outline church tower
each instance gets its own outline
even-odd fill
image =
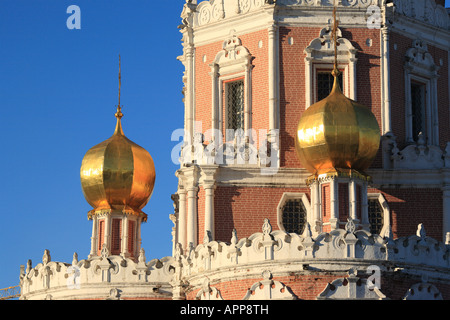
[[[326,203],[317,202],[313,194],[319,192],[333,199],[329,206],[339,206],[368,229],[383,235],[391,229],[396,236],[411,234],[419,223],[423,222],[434,237],[444,240],[450,229],[450,206],[446,165],[449,115],[448,102],[448,51],[449,17],[442,3],[432,1],[405,1],[351,0],[334,1],[281,0],[275,1],[251,0],[213,0],[209,1],[187,1],[182,12],[183,55],[178,58],[184,65],[185,146],[182,150],[177,195],[179,210],[175,243],[181,243],[184,248],[201,243],[208,234],[214,240],[227,241],[233,229],[241,237],[257,232],[264,218],[268,218],[275,229],[303,231],[306,221],[313,225],[314,234],[336,227],[337,211],[330,217],[317,219],[315,211],[330,211]],[[297,122],[315,104],[325,99],[333,88],[334,46],[337,42],[338,83],[345,97],[369,108],[376,119],[381,137],[377,151],[359,150],[361,159],[352,159],[363,166],[372,179],[370,185],[365,178],[347,188],[338,188],[340,183],[326,184],[319,190],[304,183],[309,176],[308,163],[296,157]],[[364,139],[365,129],[355,135],[350,131],[333,146],[341,153],[347,153],[339,143],[347,139]],[[332,40],[332,12],[334,3],[338,9],[339,26],[335,31],[337,36]],[[418,200],[424,193],[437,200],[427,207]],[[303,134],[317,134],[321,127],[313,127]],[[342,196],[350,197],[350,203],[336,201]],[[370,167],[362,163],[371,157]]]
[[[121,123],[123,115],[121,111],[120,98],[121,76],[119,65],[119,101],[115,116],[117,120],[115,131],[111,137],[88,150],[82,161],[80,172],[81,183],[84,196],[93,209],[88,213],[88,218],[93,221],[90,256],[100,256],[103,250],[107,250],[110,254],[137,259],[140,249],[140,229],[141,223],[147,221],[147,215],[141,210],[147,203],[153,191],[156,176],[153,160],[148,151],[128,139],[124,134]]]
[[[190,258],[191,273],[184,276],[191,286],[185,294],[189,298],[201,298],[217,289],[224,298],[238,298],[238,286],[249,287],[247,294],[259,291],[251,289],[261,278],[275,286],[288,284],[296,298],[330,298],[333,294],[328,287],[325,291],[302,291],[303,284],[325,288],[319,281],[334,282],[318,270],[334,273],[335,279],[345,270],[360,270],[335,282],[356,281],[364,267],[344,259],[358,257],[394,260],[392,241],[416,234],[420,238],[426,236],[445,242],[450,232],[449,153],[449,56],[450,20],[442,1],[384,0],[218,0],[200,1],[190,0],[184,5],[179,28],[182,35],[183,53],[179,58],[184,66],[184,144],[180,152],[180,168],[176,173],[179,180],[176,201],[174,256]],[[247,267],[246,276],[227,273],[216,275],[203,271],[232,265]],[[315,266],[317,273],[309,271],[309,258],[318,257],[334,260],[335,266]],[[255,252],[262,252],[268,272],[248,267]],[[288,268],[280,260],[294,264],[303,261],[302,266]],[[368,257],[365,244],[368,238],[373,251]],[[287,268],[301,281],[289,278]],[[194,274],[205,279],[203,286]],[[313,284],[308,276],[318,276]],[[323,257],[320,248],[328,248]],[[192,264],[200,269],[195,274]],[[338,16],[332,19],[335,8]]]

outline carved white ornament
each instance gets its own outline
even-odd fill
[[[446,10],[443,6],[436,4],[434,0],[394,0],[393,2],[396,9],[396,13],[402,15],[423,21],[423,22],[446,30],[450,29],[450,19],[448,14]]]

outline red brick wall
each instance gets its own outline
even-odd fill
[[[277,206],[284,192],[303,192],[309,195],[309,188],[302,189],[286,188],[250,187],[232,187],[218,186],[215,191],[215,240],[229,242],[231,238],[233,228],[236,229],[238,238],[241,239],[258,232],[262,232],[262,227],[265,217],[269,219],[272,226],[273,230],[278,230]]]
[[[242,42],[242,46],[246,47],[254,58],[251,64],[255,67],[252,70],[252,128],[258,131],[260,129],[268,129],[268,34],[268,30],[263,30],[239,36]],[[212,79],[210,74],[211,70],[210,64],[213,62],[216,56],[222,50],[222,41],[214,43],[196,47],[195,58],[196,63],[195,68],[196,75],[195,80],[196,91],[195,94],[196,102],[195,119],[202,122],[202,132],[204,133],[211,128],[212,110]],[[259,48],[259,41],[262,41],[263,47]],[[204,56],[206,56],[206,62],[202,61]],[[224,135],[226,128],[222,128]],[[223,112],[223,118],[225,121],[225,115]]]
[[[315,275],[296,275],[281,277],[277,277],[273,279],[281,282],[289,288],[299,299],[312,300],[326,288],[327,283],[331,282],[337,278],[348,276],[346,275],[337,276],[339,275],[313,274]],[[224,300],[239,300],[243,299],[252,286],[263,279],[244,279],[242,280],[236,280],[229,282],[225,282],[211,285],[219,290],[220,290],[221,295]],[[201,289],[198,289],[187,294],[187,300],[194,300],[196,296]]]
[[[323,292],[328,284],[339,278],[346,278],[349,274],[328,274],[323,273],[319,274],[314,274],[306,275],[294,274],[289,276],[279,277],[274,277],[273,281],[278,281],[284,284],[298,299],[305,300],[315,300],[318,295]],[[405,296],[412,285],[422,282],[421,280],[405,276],[396,276],[381,274],[381,292],[388,298],[392,300],[402,300]],[[219,290],[221,295],[224,300],[240,300],[245,297],[248,291],[255,284],[263,279],[245,279],[243,280],[236,280],[229,282],[224,282],[210,285]],[[439,283],[432,283],[440,292],[444,300],[450,299],[450,285]],[[196,296],[201,289],[197,289],[190,292],[186,296],[187,300],[194,300]]]
[[[439,241],[443,240],[442,226],[443,218],[442,191],[439,189],[425,189],[399,188],[397,189],[382,189],[381,192],[388,203],[391,214],[391,224],[393,233],[395,238],[412,235],[416,234],[417,226],[422,222],[427,235]],[[373,189],[368,193],[376,193],[381,191]]]

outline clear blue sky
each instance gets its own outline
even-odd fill
[[[44,249],[49,249],[53,260],[71,263],[73,253],[77,252],[81,260],[89,255],[92,222],[87,220],[88,205],[81,191],[79,172],[82,158],[89,148],[111,136],[115,125],[114,113],[117,102],[118,73],[118,54],[122,55],[122,100],[124,117],[122,121],[125,134],[150,152],[154,159],[157,172],[156,186],[151,200],[144,210],[149,216],[149,220],[142,228],[142,245],[146,252],[147,259],[160,258],[171,254],[171,222],[168,215],[174,212],[170,195],[176,191],[177,183],[174,173],[178,167],[171,162],[171,150],[177,144],[170,139],[173,130],[181,128],[183,123],[182,85],[183,65],[175,58],[182,54],[181,35],[177,29],[184,0],[0,0],[0,135],[1,200],[0,217],[0,288],[18,284],[19,266],[31,259],[34,265],[41,262]],[[74,4],[81,8],[81,30],[70,30],[66,27],[67,7]]]
[[[155,190],[149,203],[144,209],[149,218],[142,228],[142,245],[146,252],[147,259],[160,258],[171,254],[171,229],[173,225],[168,216],[174,211],[170,195],[176,191],[177,183],[174,173],[178,167],[171,162],[171,151],[176,143],[171,141],[172,131],[183,127],[182,78],[184,68],[176,58],[182,54],[181,35],[177,28],[184,0],[157,1],[139,0],[0,0],[0,135],[1,200],[0,211],[0,288],[19,284],[19,266],[31,258],[34,266],[41,261],[45,249],[49,249],[53,261],[71,262],[73,253],[77,252],[80,259],[85,259],[89,253],[92,222],[87,220],[87,213],[90,208],[82,193],[79,174],[82,158],[88,149],[111,136],[114,130],[118,90],[118,54],[122,59],[122,80],[123,128],[126,136],[149,151],[154,160],[157,173]],[[66,27],[67,7],[74,4],[81,8],[81,30],[70,30]]]

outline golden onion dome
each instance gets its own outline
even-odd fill
[[[119,102],[118,110],[116,114],[117,122],[114,134],[108,139],[100,143],[88,150],[83,159],[80,171],[82,189],[87,202],[94,208],[89,213],[88,217],[97,212],[117,210],[127,213],[146,216],[141,210],[147,203],[151,196],[154,186],[156,174],[153,160],[150,154],[143,148],[133,142],[126,137],[123,132],[121,122],[122,115]]]
[[[334,86],[329,96],[311,106],[303,113],[298,125],[296,139],[296,151],[303,166],[314,175],[329,173],[356,171],[362,174],[372,163],[379,149],[380,137],[380,129],[377,121],[370,109],[346,97],[341,91],[337,77],[338,72],[336,67],[333,72],[334,78]]]

